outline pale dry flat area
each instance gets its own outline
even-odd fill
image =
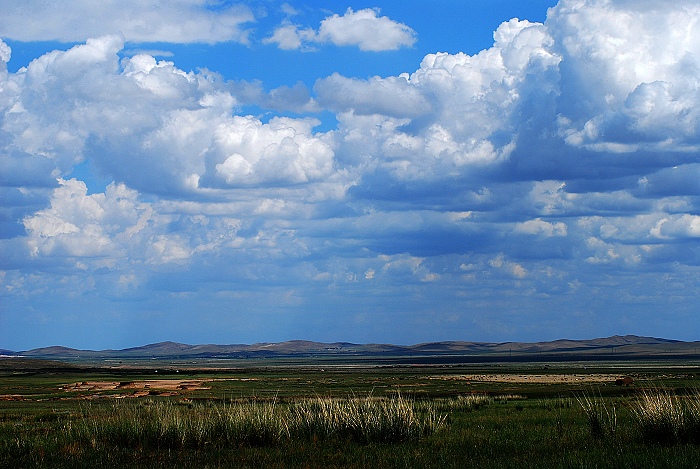
[[[431,379],[450,380],[455,380],[471,382],[484,382],[546,384],[571,384],[582,383],[580,384],[613,382],[622,376],[615,374],[557,374],[553,373],[533,374],[507,374],[485,374],[463,375],[450,375],[432,376]]]

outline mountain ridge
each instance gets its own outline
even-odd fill
[[[699,355],[700,341],[691,342],[669,339],[631,335],[579,340],[566,339],[538,342],[500,342],[447,341],[429,342],[410,345],[378,344],[358,344],[350,342],[333,342],[329,343],[304,340],[294,340],[279,342],[265,342],[250,344],[202,344],[192,345],[168,341],[117,350],[83,350],[60,346],[43,347],[19,352],[2,350],[4,356],[17,356],[39,358],[242,358],[295,356],[304,355],[406,355],[502,355],[507,356],[540,354],[616,354],[620,356],[636,354],[654,355],[659,354]]]

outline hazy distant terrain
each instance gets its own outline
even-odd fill
[[[412,345],[372,344],[357,344],[345,342],[324,343],[299,340],[276,343],[267,343],[223,345],[192,345],[169,342],[164,342],[119,350],[79,350],[58,346],[47,347],[18,352],[2,350],[2,355],[49,359],[63,359],[80,358],[84,359],[191,358],[223,358],[228,359],[314,356],[343,357],[462,357],[471,361],[499,359],[505,360],[572,359],[621,359],[680,357],[700,357],[700,341],[690,342],[629,335],[585,340],[559,340],[546,342],[526,343],[514,342],[492,343],[456,341],[435,342]]]

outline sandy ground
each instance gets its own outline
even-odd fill
[[[151,395],[170,396],[185,394],[189,391],[211,389],[204,384],[211,380],[188,380],[165,379],[161,380],[111,381],[84,381],[67,384],[57,388],[66,392],[81,393],[77,396],[66,397],[60,399],[93,399],[101,397],[119,398],[140,397]],[[5,401],[46,400],[44,399],[36,399],[31,396],[12,394],[0,394],[0,401]],[[115,390],[123,392],[105,394],[102,392]]]
[[[126,391],[122,394],[112,395],[112,397],[139,397],[149,395],[153,395],[170,396],[180,394],[187,391],[211,389],[203,385],[209,380],[183,380],[165,379],[161,380],[120,381],[84,381],[65,385],[60,388],[68,392],[80,392],[97,393],[112,390],[121,390]]]
[[[620,375],[606,374],[479,374],[475,375],[457,375],[437,376],[431,377],[431,379],[456,380],[474,382],[524,383],[539,384],[555,384],[598,383],[614,383],[616,379],[620,378]]]

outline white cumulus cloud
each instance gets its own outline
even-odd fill
[[[309,44],[317,40],[317,33],[311,28],[302,29],[298,26],[293,24],[285,24],[275,29],[272,36],[264,39],[262,43],[269,44],[277,44],[278,48],[284,50],[291,50],[302,49],[311,50],[312,48]]]
[[[438,53],[426,55],[419,69],[410,75],[362,80],[346,78],[336,74],[318,81],[315,86],[319,103],[341,113],[340,132],[335,136],[352,145],[351,154],[371,156],[399,179],[421,179],[454,178],[465,174],[472,165],[488,165],[505,161],[514,149],[519,123],[517,119],[528,104],[534,83],[544,84],[545,94],[551,86],[546,82],[556,75],[560,57],[552,52],[552,40],[543,24],[512,20],[502,24],[494,34],[494,46],[475,55]],[[362,140],[367,140],[368,147],[358,148]]]
[[[105,193],[87,195],[87,188],[83,182],[75,179],[66,180],[60,179],[58,188],[53,191],[49,207],[23,220],[29,236],[28,242],[33,256],[55,255],[73,257],[97,257],[114,258],[124,254],[125,244],[135,233],[134,227],[138,226],[143,215],[149,217],[152,211],[147,205],[139,202],[135,191],[129,190],[124,185],[110,185]]]
[[[277,28],[270,37],[266,38],[263,42],[276,44],[281,49],[289,50],[296,49],[311,48],[313,43],[329,43],[339,46],[357,46],[360,50],[377,52],[382,51],[394,50],[404,47],[410,47],[416,42],[416,32],[407,25],[397,22],[385,16],[379,16],[380,10],[368,8],[356,11],[349,8],[342,16],[335,14],[322,20],[317,31],[312,28],[305,28],[290,23],[284,24]]]
[[[317,138],[310,136],[312,125],[318,122],[283,118],[275,118],[266,124],[249,117],[235,117],[217,127],[214,138],[214,148],[210,150],[209,156],[215,166],[216,177],[231,186],[246,186],[264,183],[303,183],[329,176],[333,170],[333,152],[329,145]]]
[[[700,95],[696,73],[700,68],[700,25],[697,21],[700,5],[693,1],[680,1],[666,4],[661,8],[649,8],[650,3],[603,0],[581,2],[570,0],[562,0],[549,14],[547,26],[567,64],[562,77],[562,116],[566,118],[561,127],[570,145],[586,147],[593,150],[627,152],[650,146],[659,149],[678,148],[699,143],[698,123],[700,119],[697,104]]]

